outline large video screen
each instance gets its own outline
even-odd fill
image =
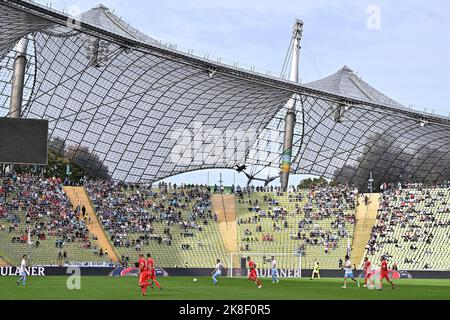
[[[20,164],[43,165],[47,164],[48,121],[46,120],[25,119],[5,118],[0,118],[0,163],[13,164]]]

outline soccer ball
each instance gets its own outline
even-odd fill
[[[373,279],[369,278],[367,282],[367,287],[370,291],[371,290],[375,289],[375,281]]]
[[[197,282],[197,278],[193,278],[193,282]]]

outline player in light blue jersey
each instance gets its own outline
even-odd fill
[[[272,283],[279,283],[278,275],[277,262],[274,256],[272,256],[271,259],[272,259],[271,263],[271,267]]]
[[[222,271],[224,268],[223,264],[221,263],[220,259],[217,259],[217,263],[215,268],[212,274],[212,276],[213,284],[216,285],[218,281],[217,282],[217,277],[220,277],[222,275]]]
[[[19,286],[21,281],[24,287],[26,284],[26,279],[27,275],[26,273],[27,259],[27,255],[23,255],[23,260],[22,258],[21,263],[19,269],[19,273],[21,277],[17,280],[17,283]]]
[[[345,271],[344,278],[344,286],[341,287],[345,289],[347,284],[347,279],[349,278],[356,283],[359,288],[360,286],[359,282],[355,279],[353,274],[352,265],[350,259],[348,255],[346,255],[345,260],[344,273]]]

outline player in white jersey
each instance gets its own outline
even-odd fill
[[[21,263],[19,269],[19,273],[21,277],[17,280],[17,283],[19,286],[21,281],[24,287],[26,284],[26,279],[27,275],[26,273],[27,259],[27,255],[23,255],[23,260],[22,258]]]
[[[355,279],[354,278],[353,274],[352,265],[350,259],[348,255],[346,255],[345,260],[346,261],[345,264],[344,269],[345,273],[344,278],[344,286],[341,287],[345,289],[347,284],[347,279],[349,278],[354,281],[357,285],[359,288],[360,286],[359,282]]]
[[[271,267],[272,283],[279,283],[278,275],[277,262],[274,256],[272,256],[271,259],[272,259],[271,263]]]
[[[224,268],[223,264],[221,263],[220,259],[217,259],[217,263],[215,268],[212,274],[212,276],[213,284],[216,285],[218,281],[217,282],[217,277],[218,277],[222,275],[222,271]]]

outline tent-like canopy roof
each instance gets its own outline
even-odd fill
[[[399,103],[388,97],[372,87],[361,79],[355,75],[354,71],[347,66],[344,66],[343,68],[334,74],[319,80],[306,84],[310,87],[330,92],[337,94],[354,98],[360,100],[365,100],[377,103],[390,105],[399,107],[403,107]]]
[[[77,20],[94,25],[100,28],[108,30],[116,34],[120,35],[124,37],[129,37],[135,40],[154,44],[158,42],[158,41],[154,39],[134,28],[110,11],[105,5],[99,4],[98,6],[86,12],[81,13],[79,17],[76,17]],[[73,24],[77,24],[74,21]]]
[[[5,116],[8,111],[14,47],[21,38],[27,35],[32,38],[28,51],[27,73],[22,117],[49,119],[49,139],[53,148],[66,148],[68,157],[76,157],[105,175],[128,181],[154,181],[183,172],[211,168],[229,168],[244,164],[279,168],[286,102],[296,93],[301,100],[297,108],[293,173],[313,174],[363,184],[371,171],[385,179],[432,181],[450,178],[450,120],[440,116],[421,113],[404,107],[366,84],[347,67],[324,79],[306,85],[302,85],[186,54],[166,46],[131,27],[102,5],[82,14],[79,22],[64,14],[28,1],[0,0],[0,112]],[[427,125],[419,125],[426,119]]]

